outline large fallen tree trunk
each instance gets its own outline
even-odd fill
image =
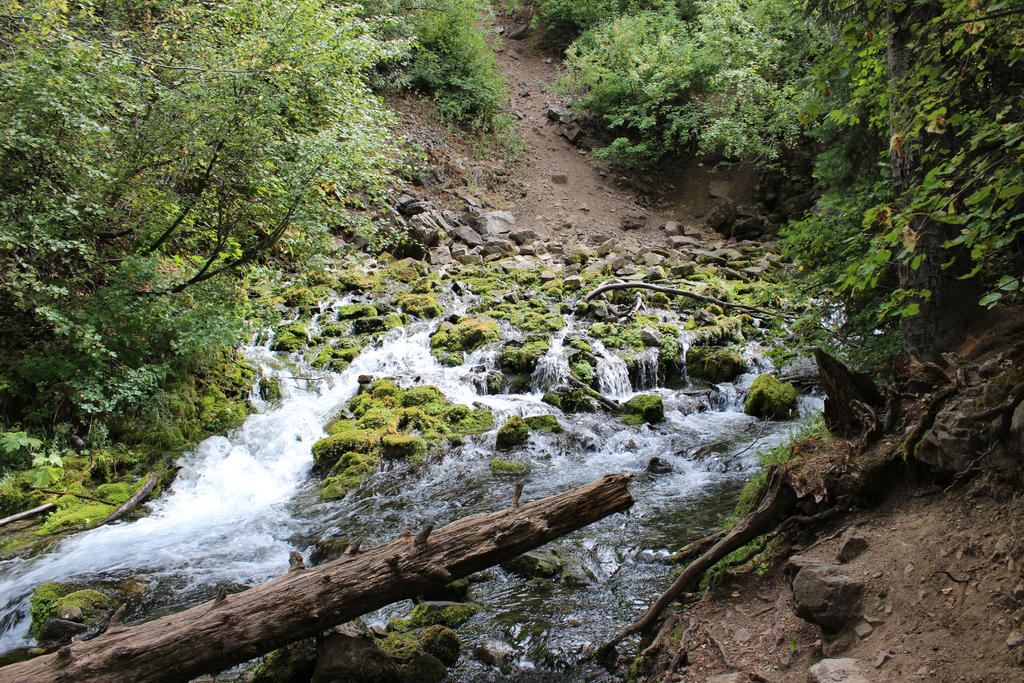
[[[705,303],[718,305],[724,308],[731,308],[747,312],[753,315],[769,317],[785,317],[783,314],[744,304],[727,302],[710,296],[698,294],[688,290],[640,282],[615,282],[601,285],[582,298],[584,303],[608,291],[624,289],[644,289],[674,296],[681,296]]]
[[[237,594],[227,595],[175,614],[130,627],[112,625],[106,633],[90,641],[72,643],[55,653],[0,668],[0,681],[105,681],[185,681],[202,674],[218,672],[299,639],[308,637],[398,600],[410,598],[517,555],[628,507],[634,502],[627,489],[628,475],[610,474],[597,481],[554,496],[491,513],[471,515],[432,532],[429,526],[416,535],[409,533],[355,555],[347,555],[317,568],[295,568],[279,578]]]

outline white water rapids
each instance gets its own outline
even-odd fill
[[[557,414],[566,434],[534,434],[526,448],[531,465],[524,479],[524,500],[550,495],[613,471],[638,472],[631,488],[637,503],[630,513],[610,517],[557,543],[589,584],[581,589],[556,584],[534,585],[496,569],[475,585],[472,597],[486,608],[460,631],[467,645],[451,680],[472,681],[498,675],[470,657],[474,640],[503,639],[516,648],[516,666],[521,676],[534,671],[570,671],[576,658],[601,638],[624,625],[667,585],[672,567],[663,563],[670,550],[712,526],[756,461],[753,448],[731,459],[756,436],[760,423],[738,410],[736,387],[723,384],[718,401],[696,399],[667,389],[655,389],[665,400],[666,423],[629,427],[604,414],[565,415],[540,400],[542,391],[568,372],[560,335],[535,375],[533,393],[489,395],[478,392],[479,377],[493,368],[494,348],[479,349],[461,367],[443,368],[429,352],[430,323],[418,323],[391,331],[378,343],[367,348],[343,373],[324,375],[297,359],[254,345],[244,352],[263,374],[277,376],[285,396],[279,403],[262,405],[237,431],[207,439],[180,459],[181,470],[171,487],[150,508],[149,516],[72,536],[39,556],[0,563],[0,652],[28,644],[28,595],[45,581],[116,583],[130,578],[145,580],[142,603],[128,618],[137,622],[211,598],[221,585],[234,592],[284,573],[292,548],[307,555],[315,540],[332,535],[364,538],[364,547],[391,538],[406,522],[416,526],[429,519],[440,525],[474,512],[501,509],[511,496],[512,483],[491,473],[489,460],[497,456],[494,431],[470,438],[418,469],[403,465],[370,476],[361,488],[340,501],[322,502],[317,499],[310,447],[323,433],[323,426],[356,391],[358,375],[391,376],[402,386],[434,384],[454,403],[481,404],[495,413],[495,430],[511,415]],[[633,394],[624,361],[596,343],[599,384],[606,393],[622,400]],[[773,424],[760,439],[766,444],[783,440],[792,424]],[[655,476],[643,472],[654,455],[671,464],[672,473]],[[719,440],[731,443],[710,457],[694,458],[697,448]],[[407,605],[390,608],[370,620],[407,610]],[[803,399],[805,411],[821,407],[815,399]],[[749,386],[753,374],[738,379],[739,390]]]

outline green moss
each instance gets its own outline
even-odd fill
[[[438,317],[442,314],[443,310],[436,298],[431,294],[421,294],[407,293],[399,296],[397,300],[398,304],[406,314],[425,319],[433,319]]]
[[[461,642],[457,634],[449,628],[436,624],[426,628],[420,633],[418,641],[423,650],[436,657],[449,666],[455,664],[458,658],[461,647]]]
[[[378,282],[378,278],[362,271],[355,269],[347,269],[338,274],[336,281],[338,287],[346,291],[364,291],[372,289]]]
[[[265,377],[260,378],[258,389],[259,394],[262,399],[269,402],[281,400],[282,394],[277,377]]]
[[[440,625],[453,629],[468,621],[471,617],[482,610],[481,606],[474,603],[467,603],[426,602],[416,605],[409,617],[409,625],[414,628],[425,627],[436,625]]]
[[[761,374],[753,381],[745,406],[745,413],[757,417],[776,419],[788,419],[796,413],[798,392],[795,386],[789,383],[783,383],[768,374]]]
[[[316,665],[316,645],[314,639],[307,638],[270,652],[260,660],[247,679],[249,683],[297,683],[301,681],[310,681]]]
[[[637,424],[644,422],[652,424],[664,421],[665,417],[662,398],[656,395],[642,394],[633,397],[622,406],[624,413],[623,421],[629,424]]]
[[[381,439],[381,453],[385,459],[415,461],[421,460],[426,453],[427,447],[423,438],[401,434],[384,434]]]
[[[595,367],[585,361],[578,361],[571,364],[571,375],[588,385],[593,383],[595,376]]]
[[[338,320],[348,320],[367,317],[376,317],[379,313],[377,309],[371,305],[345,305],[338,308],[337,317]]]
[[[536,431],[550,433],[563,433],[564,429],[555,416],[550,415],[538,415],[525,418],[525,421],[531,430]]]
[[[430,385],[419,387],[413,387],[402,391],[399,404],[406,407],[431,405],[438,406],[445,404],[446,400],[442,392],[436,386]]]
[[[530,428],[526,422],[520,416],[511,416],[506,422],[497,432],[496,446],[500,449],[506,450],[525,443],[529,439]]]
[[[380,435],[376,430],[363,430],[347,428],[314,443],[312,449],[315,467],[322,471],[331,470],[340,459],[347,453],[352,452],[360,454],[368,454],[373,452],[378,446]]]
[[[60,599],[81,589],[80,586],[56,582],[48,582],[41,585],[34,590],[29,599],[31,623],[30,630],[33,637],[38,639],[43,624],[56,616]]]
[[[465,405],[457,404],[446,407],[443,412],[443,418],[455,433],[462,435],[481,433],[489,430],[493,425],[493,413],[484,409],[472,409]]]
[[[105,612],[111,611],[117,607],[117,601],[112,597],[92,589],[83,589],[68,594],[58,600],[56,615],[64,614],[68,607],[77,608],[81,613],[84,622],[88,623]]]
[[[701,378],[714,383],[731,381],[745,370],[745,365],[741,357],[729,350],[702,346],[695,346],[688,350],[686,360],[688,370],[691,376]]]
[[[602,341],[607,348],[632,348],[638,350],[644,347],[637,324],[626,326],[616,323],[598,323],[589,328],[588,333],[591,337]]]
[[[595,408],[593,403],[587,394],[581,389],[562,389],[546,392],[543,397],[542,401],[558,408],[566,413],[594,412]]]
[[[49,515],[37,534],[42,535],[51,535],[71,528],[86,528],[100,522],[115,510],[116,506],[126,501],[132,493],[131,485],[124,483],[112,483],[100,486],[91,494],[95,497],[110,501],[113,505],[88,500],[69,495],[62,496],[57,501],[58,508]],[[68,489],[77,493],[85,493],[84,487],[79,484]]]
[[[318,354],[311,364],[316,368],[328,370],[332,372],[341,372],[361,353],[360,349],[337,346],[325,346]]]
[[[275,332],[274,338],[270,348],[273,351],[294,352],[299,350],[309,343],[308,333],[304,324],[296,322],[278,328]]]
[[[499,329],[497,323],[493,320],[485,318],[464,317],[455,324],[448,326],[443,325],[431,337],[431,348],[434,355],[443,359],[450,356],[455,355],[458,362],[462,363],[462,354],[471,352],[484,345],[497,341],[499,337]]]
[[[524,345],[519,343],[506,345],[499,354],[499,364],[505,372],[528,374],[534,371],[540,358],[550,349],[546,338],[529,337]]]
[[[559,557],[553,552],[549,550],[535,550],[515,557],[502,563],[503,569],[528,579],[541,578],[552,578],[558,576],[563,570],[563,565]]]
[[[410,258],[406,258],[394,262],[388,265],[385,270],[386,275],[391,278],[406,283],[411,283],[425,276],[427,272],[426,264],[420,261]]]
[[[512,461],[500,459],[495,459],[490,461],[490,470],[496,475],[518,475],[527,471],[529,467],[528,463]]]
[[[401,317],[393,314],[368,317],[358,318],[353,323],[355,333],[360,334],[375,334],[385,332],[403,324]]]

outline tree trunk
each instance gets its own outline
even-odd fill
[[[916,269],[910,266],[913,256],[898,265],[899,284],[902,289],[915,292],[930,292],[930,296],[913,296],[907,301],[919,305],[918,314],[903,317],[901,322],[904,350],[923,361],[937,361],[941,352],[953,349],[963,340],[969,319],[976,307],[978,290],[974,280],[958,280],[969,268],[969,259],[942,245],[957,235],[957,227],[933,220],[922,213],[910,215],[903,242],[915,253],[925,256]],[[906,209],[913,189],[928,170],[922,167],[922,156],[928,147],[938,147],[948,142],[946,133],[925,133],[929,139],[908,136],[915,115],[914,104],[905,102],[906,82],[915,61],[914,44],[919,38],[913,31],[914,24],[928,20],[942,9],[934,5],[888,3],[887,59],[892,101],[890,156],[891,180],[894,196],[902,209]]]
[[[882,407],[883,399],[870,376],[859,372],[851,371],[844,365],[820,349],[814,349],[814,355],[819,371],[820,382],[826,394],[823,411],[825,424],[831,432],[845,436],[856,436],[878,425],[865,424],[865,410],[856,410],[859,403],[869,414],[873,407]]]
[[[630,475],[610,474],[597,481],[554,496],[491,513],[471,515],[432,532],[426,528],[417,535],[407,534],[361,553],[348,555],[316,568],[298,568],[259,586],[195,606],[185,611],[130,627],[112,625],[106,633],[90,641],[72,643],[55,653],[0,668],[0,681],[115,682],[187,681],[201,674],[218,672],[299,639],[305,638],[391,603],[414,596],[503,561],[619,511],[627,510],[634,502],[626,486]]]

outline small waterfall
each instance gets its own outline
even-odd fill
[[[637,367],[636,390],[641,391],[656,388],[659,384],[658,368],[660,356],[659,349],[655,347],[647,347],[636,356]]]
[[[595,341],[593,347],[597,360],[597,376],[600,393],[611,398],[621,398],[629,396],[633,393],[627,365],[621,357],[607,350],[601,342]]]
[[[568,359],[564,351],[563,341],[564,333],[551,339],[549,349],[545,355],[538,360],[537,366],[531,377],[531,390],[535,393],[539,393],[561,384],[565,384],[570,373]]]

